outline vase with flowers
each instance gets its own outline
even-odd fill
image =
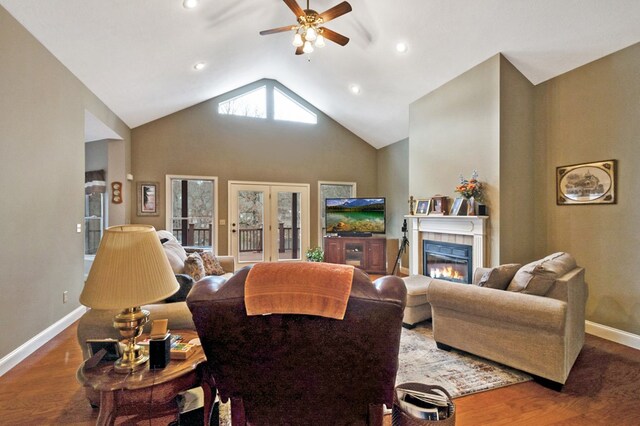
[[[467,200],[467,215],[476,215],[475,207],[476,201],[483,201],[483,192],[484,188],[483,183],[478,180],[478,172],[474,170],[470,179],[468,180],[462,175],[460,175],[460,184],[456,186],[455,191]]]

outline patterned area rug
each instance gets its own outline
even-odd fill
[[[461,396],[506,386],[531,380],[531,376],[497,363],[463,352],[454,350],[450,351],[439,350],[433,338],[430,322],[424,322],[411,330],[403,329],[401,340],[399,370],[397,374],[396,383],[416,382],[443,386],[454,398]]]
[[[453,398],[532,380],[531,376],[497,363],[456,350],[446,351],[438,349],[432,335],[431,322],[425,322],[418,325],[413,330],[402,329],[399,359],[399,368],[396,380],[396,384],[415,382],[442,386],[451,394]],[[229,404],[220,404],[220,425],[230,425],[230,415]]]

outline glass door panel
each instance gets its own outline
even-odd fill
[[[265,199],[267,194],[265,190],[257,190],[246,189],[237,191],[237,216],[233,218],[232,227],[232,232],[236,231],[237,235],[237,258],[239,263],[250,263],[261,262],[265,260]]]
[[[277,207],[278,231],[276,236],[277,246],[277,256],[278,260],[298,260],[302,259],[301,248],[301,218],[302,208],[300,203],[301,199],[301,192],[291,192],[277,191]]]

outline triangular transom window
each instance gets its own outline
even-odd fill
[[[317,124],[317,116],[306,108],[288,96],[283,92],[277,88],[274,87],[274,120],[281,120],[299,122],[313,124]]]
[[[267,110],[266,106],[267,90],[266,86],[261,86],[261,87],[222,102],[218,104],[218,113],[226,115],[232,115],[259,118],[267,118]]]
[[[218,103],[218,113],[222,115],[233,115],[247,117],[312,124],[317,124],[318,120],[317,114],[312,111],[309,107],[304,106],[301,102],[294,99],[295,95],[289,94],[276,86],[275,82],[267,81],[266,84],[222,101]]]

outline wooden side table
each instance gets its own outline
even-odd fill
[[[206,360],[202,347],[196,346],[194,354],[185,360],[173,360],[163,369],[152,370],[147,367],[129,374],[115,373],[112,362],[102,362],[93,368],[85,368],[84,362],[77,371],[77,378],[81,384],[92,389],[100,394],[99,413],[96,425],[113,425],[116,417],[123,414],[138,414],[147,410],[156,412],[160,409],[174,411],[178,414],[177,398],[178,393],[200,386],[204,389],[204,407],[205,425],[209,425],[209,416],[214,398],[213,387],[206,369]],[[176,334],[182,335],[184,341],[188,341],[198,336],[194,331],[182,330],[171,330]]]

